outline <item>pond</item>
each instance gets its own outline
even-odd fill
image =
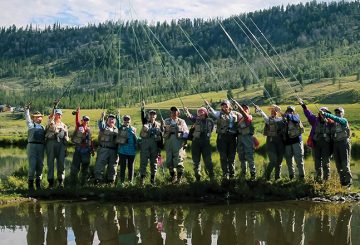
[[[137,204],[121,203],[77,202],[49,202],[25,203],[15,206],[0,208],[0,239],[2,244],[104,244],[252,244],[344,244],[356,244],[360,239],[360,225],[359,206],[354,204],[326,204],[295,201],[281,202],[242,204],[215,205],[203,204],[166,204],[144,203]]]

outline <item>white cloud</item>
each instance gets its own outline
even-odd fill
[[[13,24],[20,26],[25,26],[31,23],[41,27],[58,22],[64,25],[68,25],[72,26],[77,25],[83,26],[89,23],[96,23],[103,22],[107,20],[126,19],[145,19],[149,21],[160,21],[183,18],[198,18],[227,17],[233,14],[244,13],[279,5],[295,4],[301,2],[307,2],[299,0],[245,0],[241,1],[237,0],[170,0],[166,1],[162,0],[1,0],[0,7],[3,10],[0,16],[0,26],[9,26]],[[326,0],[327,3],[332,0]]]

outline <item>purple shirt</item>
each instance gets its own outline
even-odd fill
[[[309,136],[312,140],[314,135],[315,134],[315,130],[318,125],[320,122],[320,121],[319,117],[314,115],[309,109],[304,109],[304,113],[308,121],[311,126],[311,130]],[[328,123],[327,125],[330,129],[331,125],[332,124]]]

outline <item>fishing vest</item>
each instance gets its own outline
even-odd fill
[[[155,121],[154,124],[153,124],[149,122],[143,125],[143,126],[140,132],[140,136],[142,139],[146,139],[151,138],[155,140],[156,141],[160,141],[161,139],[161,125],[160,123]]]
[[[89,147],[91,146],[91,132],[89,127],[88,126],[84,133],[82,133],[79,129],[75,130],[71,138],[72,142],[77,145],[85,145]]]
[[[304,133],[304,128],[301,121],[298,122],[300,123],[296,123],[294,122],[289,120],[287,124],[287,133],[289,137],[290,138],[294,138],[298,137],[302,134]]]
[[[276,122],[274,119],[274,118],[269,117],[269,119],[268,123],[265,123],[263,133],[264,136],[275,137],[280,135],[281,133],[281,127],[279,126],[279,122]]]
[[[313,138],[314,141],[325,140],[323,141],[329,142],[330,140],[331,134],[329,126],[327,123],[321,123],[319,122],[316,127],[315,130]]]
[[[41,128],[36,128],[34,122],[34,127],[28,130],[28,143],[32,143],[43,144],[45,143],[45,129],[41,124]]]
[[[45,138],[50,140],[57,139],[58,141],[65,140],[63,141],[68,141],[68,131],[67,126],[63,123],[61,121],[60,125],[56,125],[55,122],[51,122],[50,125],[47,126],[45,132]]]
[[[118,134],[116,139],[116,143],[122,145],[126,144],[128,143],[128,139],[129,135],[128,127],[124,126],[121,126],[119,129]],[[135,128],[131,126],[129,126],[133,132],[135,132]]]
[[[331,128],[331,132],[332,138],[334,141],[339,141],[350,138],[350,129],[348,124],[344,126],[337,122],[335,122]]]
[[[183,138],[183,134],[184,130],[182,125],[185,124],[184,120],[180,118],[177,118],[176,120],[176,124],[171,124],[172,120],[171,118],[167,118],[166,120],[165,118],[164,129],[164,138],[166,139],[170,138],[171,135],[175,135],[178,139]]]
[[[214,123],[212,119],[208,118],[205,119],[205,124],[203,123],[201,119],[197,119],[193,126],[192,127],[191,132],[192,130],[192,138],[193,140],[197,139],[201,137],[205,137],[208,139],[210,139],[212,131],[214,127]]]
[[[115,141],[118,134],[118,129],[115,127],[112,128],[106,125],[105,129],[104,130],[100,130],[99,133],[98,139],[100,146],[112,148],[116,148],[116,143]]]
[[[220,116],[217,120],[217,126],[216,133],[221,134],[231,133],[232,134],[236,134],[237,130],[237,116],[234,112],[230,112],[228,115],[224,113],[221,110],[220,115]],[[232,117],[233,119],[233,127],[231,128],[229,128],[230,122],[230,118]]]
[[[249,124],[245,122],[244,118],[242,118],[239,123],[238,128],[238,133],[241,135],[253,135],[254,133],[254,127],[252,123],[250,122]]]

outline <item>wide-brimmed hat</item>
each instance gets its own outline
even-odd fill
[[[197,115],[204,114],[207,116],[208,114],[208,112],[206,108],[204,107],[200,107],[197,111]]]
[[[116,118],[114,114],[110,114],[106,117],[109,118]]]
[[[32,117],[42,117],[43,116],[39,111],[35,111],[32,115]]]
[[[150,110],[149,109],[148,114],[156,114],[158,113],[154,110]]]
[[[273,109],[278,112],[279,112],[281,111],[281,107],[275,104],[271,105],[268,109],[272,110]]]

